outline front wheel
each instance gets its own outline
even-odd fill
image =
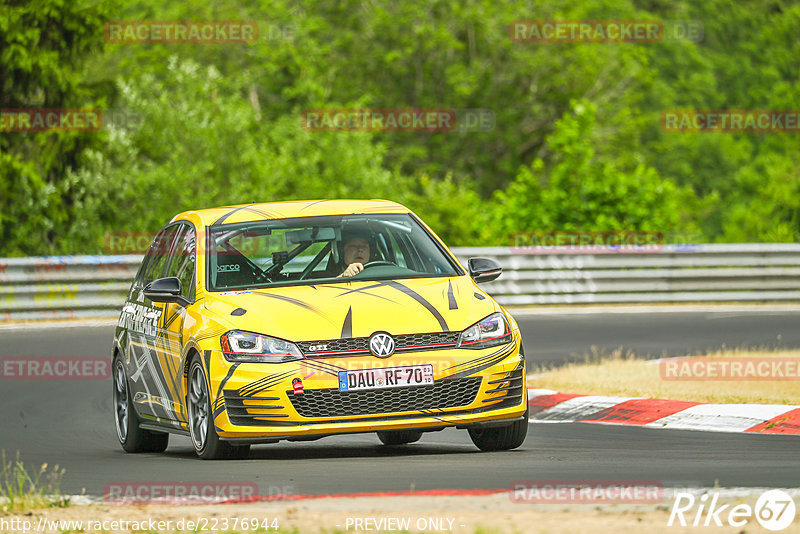
[[[187,393],[187,402],[191,440],[198,456],[203,459],[242,459],[248,457],[250,445],[244,445],[236,446],[220,439],[213,425],[214,416],[211,408],[209,390],[205,372],[199,357],[195,356],[190,366]]]
[[[468,430],[471,439],[478,448],[483,451],[493,451],[508,450],[516,448],[522,445],[526,437],[528,428],[528,424],[529,409],[526,409],[523,419],[507,425],[498,427],[480,427]]]
[[[152,452],[163,452],[168,447],[169,434],[165,433],[146,430],[139,427],[140,420],[132,404],[131,397],[128,385],[125,367],[120,357],[115,355],[112,363],[113,375],[113,399],[115,414],[115,426],[120,444],[127,453]]]

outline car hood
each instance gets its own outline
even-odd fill
[[[393,335],[429,332],[460,331],[501,308],[466,276],[459,277],[347,282],[216,293],[209,293],[199,304],[218,321],[233,329],[252,331],[293,341],[306,341],[368,336],[377,331],[386,331]]]

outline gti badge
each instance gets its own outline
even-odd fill
[[[390,334],[383,332],[375,332],[369,339],[369,347],[372,354],[377,357],[382,358],[386,358],[392,355],[395,350],[395,341]]]

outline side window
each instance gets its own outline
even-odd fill
[[[176,241],[176,245],[174,249],[166,276],[173,276],[178,278],[181,282],[182,292],[183,296],[193,301],[195,297],[195,283],[194,279],[196,256],[196,234],[193,225],[184,223],[180,225]]]
[[[164,277],[169,258],[169,254],[176,236],[177,231],[179,227],[176,225],[171,225],[160,232],[149,249],[148,254],[146,271],[142,279],[141,286],[145,286],[156,279]]]

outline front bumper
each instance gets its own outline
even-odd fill
[[[439,430],[446,427],[462,427],[513,422],[523,416],[527,404],[524,357],[519,354],[519,341],[483,350],[455,349],[398,355],[382,360],[369,356],[308,360],[276,365],[254,364],[231,365],[217,350],[210,357],[214,420],[217,433],[222,439],[251,443],[272,442],[283,439],[308,440],[335,434],[358,433],[391,430]],[[432,364],[434,369],[434,386],[417,386],[389,389],[346,392],[338,391],[338,370]],[[292,381],[298,378],[303,382],[304,394],[295,396]]]

